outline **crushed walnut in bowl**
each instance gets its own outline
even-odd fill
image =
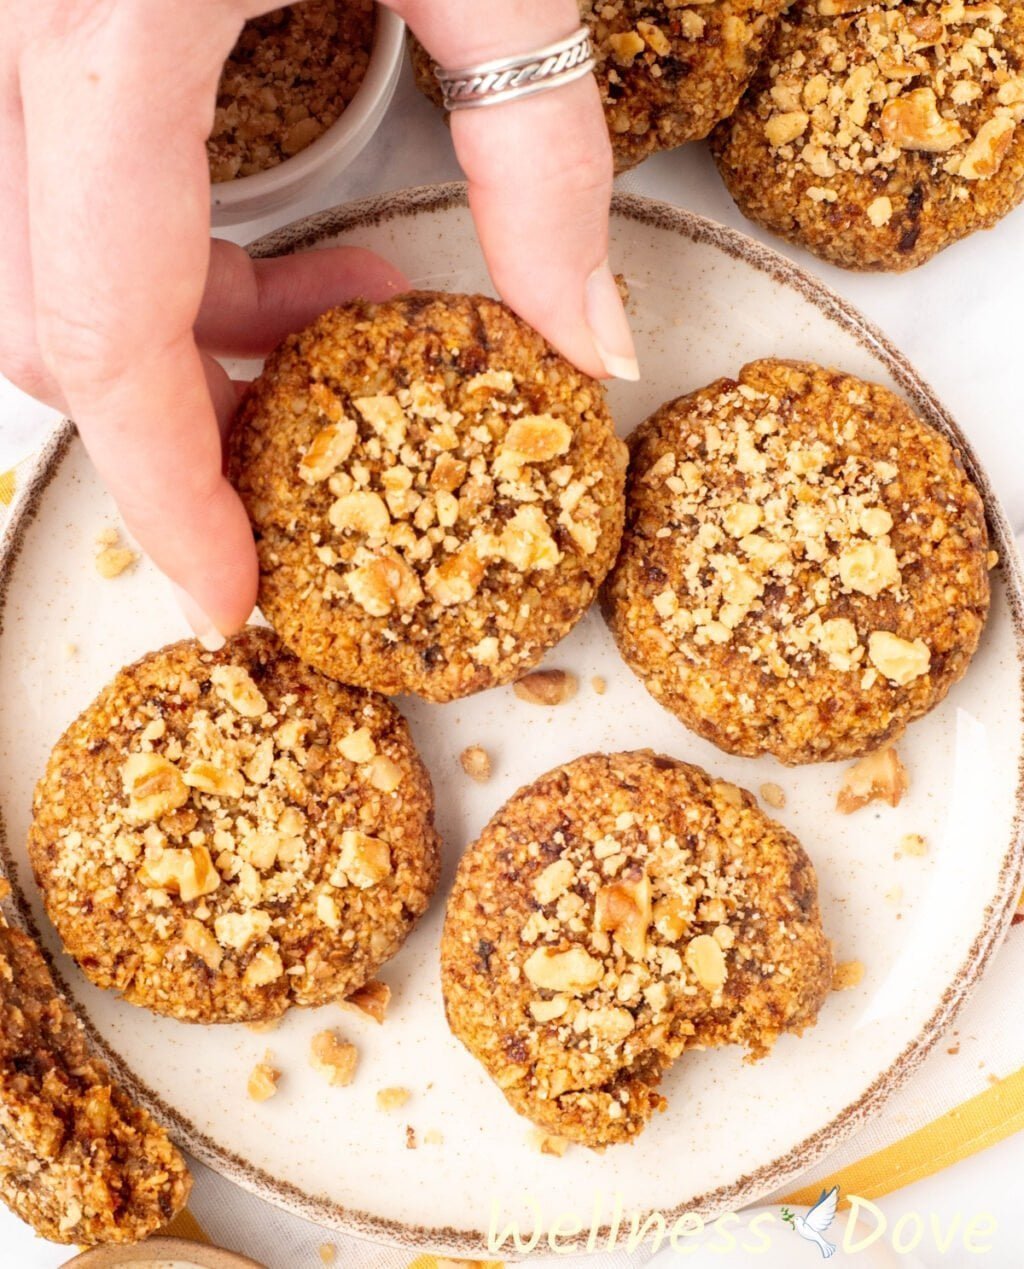
[[[396,16],[369,0],[304,0],[247,21],[222,70],[207,151],[213,194],[213,220],[223,223],[259,215],[330,179],[358,154],[384,115],[395,85],[401,61],[404,26]]]

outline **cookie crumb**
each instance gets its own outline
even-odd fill
[[[410,1125],[406,1125],[405,1131],[406,1139],[406,1148],[410,1150],[416,1150],[418,1145],[416,1134],[414,1127]]]
[[[890,746],[867,756],[849,768],[844,774],[836,805],[841,814],[850,814],[877,800],[885,801],[892,807],[897,807],[909,788],[909,776],[895,749]]]
[[[390,987],[380,980],[373,980],[338,1004],[344,1009],[359,1013],[373,1020],[379,1025],[383,1023],[392,995]]]
[[[564,1156],[570,1143],[566,1138],[562,1137],[537,1129],[530,1133],[530,1143],[539,1153],[560,1157]]]
[[[595,694],[600,696],[605,694],[607,690],[607,680],[602,676],[594,676],[591,680],[591,687]]]
[[[376,1095],[376,1102],[378,1109],[387,1112],[400,1108],[408,1102],[411,1096],[411,1091],[403,1087],[390,1087],[379,1090]]]
[[[833,971],[832,984],[833,991],[845,991],[856,987],[863,981],[865,969],[863,964],[860,960],[837,963]]]
[[[275,1030],[279,1025],[281,1021],[281,1017],[274,1017],[253,1022],[245,1023],[246,1029],[255,1034],[263,1034]]]
[[[492,772],[492,767],[490,757],[486,750],[476,744],[463,750],[460,756],[460,763],[464,772],[474,780],[483,783],[490,779]]]
[[[280,1077],[281,1072],[272,1065],[272,1054],[268,1051],[264,1056],[263,1061],[255,1066],[249,1076],[247,1084],[247,1091],[250,1099],[257,1102],[263,1102],[273,1097],[277,1091],[277,1082]]]
[[[320,1245],[318,1250],[320,1259],[323,1264],[328,1265],[335,1263],[337,1255],[337,1248],[332,1244],[325,1243]]]
[[[928,842],[921,834],[910,833],[903,836],[900,840],[897,858],[903,855],[914,857],[924,857],[928,852]]]
[[[341,1039],[335,1031],[325,1030],[315,1034],[311,1042],[310,1055],[310,1065],[327,1079],[331,1085],[344,1087],[350,1084],[354,1078],[358,1062],[358,1051],[354,1045]]]
[[[556,706],[574,698],[578,689],[578,681],[575,676],[567,671],[553,669],[532,672],[514,683],[513,688],[516,697],[528,703],[545,706]]]
[[[117,528],[107,528],[97,535],[96,542],[100,549],[95,556],[94,562],[97,573],[104,579],[114,579],[134,566],[139,557],[137,552],[121,545]]]
[[[760,786],[760,792],[762,800],[769,806],[775,809],[781,809],[785,807],[787,800],[785,792],[777,783],[766,782]]]

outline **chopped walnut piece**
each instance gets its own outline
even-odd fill
[[[965,140],[965,133],[958,123],[939,114],[935,91],[929,87],[922,87],[893,98],[883,107],[880,118],[880,126],[883,137],[903,150],[922,151],[932,153],[943,153]]]
[[[602,963],[577,945],[561,952],[547,947],[539,948],[526,960],[523,969],[529,981],[539,988],[554,991],[581,995],[593,990],[602,979],[604,972]]]
[[[356,533],[371,538],[384,539],[392,521],[385,500],[377,493],[365,491],[355,491],[343,495],[335,500],[328,512],[329,521],[338,531]]]
[[[783,809],[786,805],[786,795],[783,789],[776,783],[769,782],[761,785],[760,790],[761,797],[766,804],[774,809]]]
[[[532,887],[533,895],[537,902],[543,906],[552,903],[568,890],[574,878],[574,867],[568,859],[556,859],[534,878]]]
[[[998,115],[984,123],[967,149],[957,168],[957,175],[968,180],[982,180],[990,178],[999,170],[1011,143],[1016,126],[1012,116]]]
[[[554,706],[564,703],[576,695],[578,688],[578,681],[575,676],[567,671],[553,669],[534,671],[520,679],[513,685],[514,694],[520,699],[532,704]]]
[[[728,973],[722,946],[714,937],[707,935],[698,935],[687,944],[685,955],[686,963],[702,987],[711,992],[719,991],[724,984]]]
[[[395,396],[384,395],[357,399],[353,403],[362,416],[391,449],[398,451],[404,442],[407,430],[407,420],[401,405]]]
[[[354,1078],[358,1062],[358,1051],[354,1045],[341,1039],[333,1030],[323,1030],[312,1037],[310,1052],[310,1065],[327,1079],[330,1084],[336,1086],[348,1086]]]
[[[930,648],[919,638],[909,641],[887,631],[875,631],[868,638],[868,653],[870,661],[885,677],[899,686],[904,686],[929,672],[931,660]]]
[[[893,807],[897,806],[909,787],[909,776],[895,749],[890,746],[867,756],[848,769],[844,774],[842,784],[837,797],[837,809],[844,814],[850,814],[876,800],[884,801]]]
[[[806,131],[810,122],[810,116],[804,111],[798,110],[772,115],[765,124],[765,133],[770,144],[774,147],[780,147],[794,141]]]
[[[153,821],[183,806],[189,799],[189,790],[179,770],[167,759],[155,753],[139,753],[129,755],[122,769],[122,781],[124,790],[129,799],[128,818],[138,822]]]
[[[238,666],[223,665],[212,668],[210,679],[219,694],[237,713],[246,718],[258,718],[267,712],[267,702],[246,669]]]
[[[484,566],[475,547],[471,545],[465,545],[439,565],[432,567],[426,576],[426,589],[435,601],[445,607],[466,603],[476,594],[484,575]]]
[[[573,433],[567,423],[549,414],[524,416],[514,420],[508,429],[501,452],[502,456],[510,456],[525,463],[543,462],[565,454],[569,449]]]
[[[244,794],[244,778],[239,772],[224,769],[211,762],[199,759],[193,762],[184,773],[183,778],[185,784],[199,792],[225,798],[238,799]]]
[[[274,1096],[278,1090],[277,1085],[281,1072],[270,1063],[272,1055],[268,1052],[264,1056],[263,1061],[255,1066],[249,1076],[247,1084],[247,1090],[249,1098],[257,1102],[263,1102]]]
[[[221,883],[221,879],[214,865],[208,849],[204,846],[180,849],[164,847],[154,859],[147,858],[139,872],[139,878],[143,885],[153,888],[159,888],[178,893],[183,903],[188,903],[216,890]]]
[[[243,984],[246,989],[260,988],[276,980],[284,973],[284,967],[276,947],[265,945],[257,949],[243,975]]]
[[[387,1112],[401,1108],[410,1100],[411,1092],[405,1087],[390,1087],[378,1090],[376,1097],[376,1102],[378,1109]]]
[[[638,961],[643,960],[647,949],[647,935],[652,919],[652,900],[650,879],[644,875],[635,881],[626,879],[601,887],[597,892],[595,906],[595,928],[600,932],[612,933],[616,941],[629,956]]]
[[[358,765],[371,761],[377,753],[376,745],[368,728],[361,727],[343,738],[338,744],[338,749],[345,758]]]
[[[849,961],[836,964],[833,971],[832,982],[832,990],[837,991],[847,990],[857,987],[863,980],[865,968],[861,961]]]
[[[392,994],[390,987],[378,980],[373,980],[339,1003],[342,1008],[357,1012],[373,1020],[379,1025],[384,1022]]]
[[[225,912],[216,917],[214,921],[214,929],[219,943],[236,951],[242,951],[252,941],[263,937],[269,932],[271,924],[270,914],[263,910],[251,909],[244,912]]]
[[[480,746],[474,745],[463,750],[459,760],[464,772],[477,782],[485,782],[490,779],[492,772],[491,760],[486,750]]]
[[[300,478],[308,484],[315,484],[325,480],[349,457],[357,436],[357,429],[353,420],[343,419],[339,422],[329,424],[317,433],[300,462],[298,470]]]
[[[846,588],[874,597],[884,590],[897,586],[900,581],[900,572],[895,551],[887,544],[870,541],[857,541],[841,554],[838,561],[840,578]]]
[[[200,921],[190,918],[184,922],[182,932],[182,942],[193,952],[213,971],[219,970],[224,954],[217,942],[206,927]]]
[[[413,608],[423,599],[423,590],[414,571],[398,555],[381,555],[345,574],[345,582],[354,600],[371,616],[387,616],[397,607],[403,611]]]
[[[601,676],[593,676],[591,679],[591,689],[598,695],[604,695],[607,689],[607,682],[605,678]]]
[[[351,884],[361,889],[367,889],[377,884],[391,874],[392,868],[390,846],[381,839],[369,836],[357,830],[345,830],[341,836],[338,867]]]
[[[893,214],[893,208],[891,200],[888,196],[883,195],[874,199],[865,209],[870,223],[877,228],[883,227],[890,222]]]
[[[403,776],[402,768],[393,760],[386,755],[379,753],[367,765],[368,778],[371,785],[380,791],[386,793],[391,793],[401,784]]]

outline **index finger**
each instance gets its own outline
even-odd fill
[[[590,76],[523,100],[453,113],[452,135],[469,183],[470,201],[487,264],[499,293],[516,311],[581,368],[594,375],[636,379],[639,373],[628,323],[608,261],[609,210],[614,168],[606,123],[595,82]],[[472,66],[496,58],[528,53],[571,34],[580,24],[577,0],[394,0],[393,6],[402,13],[437,63],[449,68]]]

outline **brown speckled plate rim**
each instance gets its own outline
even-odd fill
[[[1024,683],[1024,572],[1008,522],[967,438],[935,394],[888,339],[850,304],[788,259],[740,233],[669,204],[637,196],[617,194],[612,207],[616,218],[674,232],[695,243],[712,246],[792,289],[858,340],[883,366],[922,415],[952,440],[984,499],[993,546],[999,553],[1010,607],[1019,665]],[[662,1213],[669,1224],[687,1211],[709,1217],[752,1204],[813,1165],[876,1113],[917,1068],[969,998],[998,946],[1015,910],[1024,877],[1024,761],[1017,786],[1012,838],[1002,863],[998,884],[972,948],[920,1033],[859,1098],[789,1152],[730,1183]],[[202,1162],[262,1198],[310,1220],[364,1239],[383,1241],[419,1252],[430,1250],[469,1257],[488,1255],[486,1232],[455,1228],[416,1226],[348,1208],[271,1175],[218,1144],[158,1096],[111,1049],[69,991],[65,980],[44,948],[58,984],[82,1022],[87,1035],[128,1091],[164,1124],[180,1144]],[[466,185],[457,182],[411,189],[326,210],[272,232],[250,246],[253,256],[269,257],[312,247],[339,233],[417,214],[442,212],[467,206]],[[16,499],[0,542],[0,628],[2,632],[7,591],[21,551],[44,494],[75,436],[74,425],[65,419],[48,441]],[[13,885],[6,915],[41,941],[0,823],[0,867]],[[559,1241],[563,1250],[586,1251],[584,1235]],[[609,1229],[604,1228],[596,1239],[606,1251]]]

